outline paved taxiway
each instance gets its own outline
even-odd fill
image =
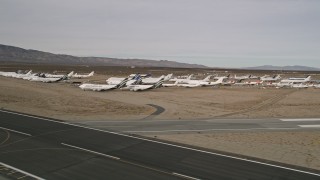
[[[84,124],[96,128],[138,134],[146,134],[150,133],[154,134],[157,133],[161,134],[176,133],[186,133],[218,131],[265,131],[288,130],[319,130],[320,126],[320,118],[311,118],[307,119],[210,119],[188,120],[152,120],[154,119],[146,120],[124,121],[80,121],[76,124]]]
[[[240,158],[181,146],[107,131],[103,131],[48,119],[40,118],[2,111],[0,111],[0,131],[2,132],[0,146],[0,161],[6,164],[38,177],[49,179],[320,179],[319,172],[301,168],[277,165]]]

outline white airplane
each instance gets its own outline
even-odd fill
[[[295,88],[308,88],[309,86],[302,83],[298,84],[292,84],[292,86],[290,87]]]
[[[275,86],[279,88],[288,87],[292,87],[293,83],[294,82],[278,82],[280,83],[275,83]]]
[[[311,80],[311,76],[307,76],[306,78],[290,78],[281,80],[280,83],[305,83],[310,81]]]
[[[127,88],[131,91],[141,91],[145,90],[154,89],[160,87],[162,84],[162,80],[156,83],[157,84],[143,85],[129,85]]]
[[[28,76],[22,77],[22,79],[26,80],[30,80],[34,78],[39,78],[40,77],[45,78],[45,77],[44,73],[35,73],[33,74],[32,74]]]
[[[137,75],[138,75],[142,78],[146,78],[151,76],[151,74],[138,74],[140,73],[136,74],[130,74],[128,78],[131,79],[135,78]]]
[[[173,73],[169,74],[166,76],[165,77],[163,81],[168,81],[172,78],[173,74],[171,74]]]
[[[320,88],[320,84],[318,84],[316,85],[312,86],[315,88]]]
[[[236,74],[233,79],[237,80],[241,80],[250,79],[251,75],[240,76],[236,76]]]
[[[280,75],[276,75],[272,77],[271,77],[267,75],[260,77],[260,80],[263,81],[277,81],[281,79]]]
[[[81,79],[82,78],[86,78],[90,77],[94,75],[94,71],[92,71],[92,72],[86,75],[81,75],[76,73],[71,76],[73,78],[77,78]]]
[[[79,88],[81,88],[83,90],[101,91],[111,90],[112,89],[116,89],[117,87],[117,85],[101,84],[90,84],[86,83],[79,86]]]
[[[211,77],[213,76],[211,75],[210,75],[205,78],[201,80],[192,80],[190,79],[186,81],[180,81],[177,83],[183,84],[181,83],[193,84],[197,84],[203,82],[207,82],[208,83],[209,82]]]
[[[223,77],[224,79],[228,79],[230,76],[230,74],[226,75],[228,76],[216,76],[215,75],[214,80],[217,80]]]
[[[13,77],[19,74],[20,73],[14,72],[0,72],[0,75],[6,77]]]
[[[41,77],[35,76],[37,77],[31,77],[33,78],[29,79],[29,81],[42,82],[49,83],[56,82],[67,79],[68,78],[66,74],[64,77],[58,78],[47,78]]]
[[[137,81],[133,83],[129,85],[128,85],[124,88],[121,89],[129,89],[131,91],[141,91],[151,89],[157,88],[161,86],[165,77],[163,76],[162,76],[158,78],[157,77],[157,81],[154,79],[147,81],[149,83],[146,83],[146,80],[144,84],[135,84],[138,83],[143,83],[143,81],[140,76],[138,76],[134,79]]]
[[[23,74],[17,73],[11,73],[9,77],[18,78],[28,77],[32,75],[32,70],[29,71],[25,74],[21,73]]]
[[[210,79],[210,76],[209,76],[207,77],[203,80],[191,80],[186,84],[177,84],[177,86],[184,87],[188,87],[192,88],[193,87],[208,86],[213,86],[220,85],[222,84],[224,79],[226,78],[222,77],[216,81],[214,82],[208,82],[207,79]]]
[[[140,80],[142,81],[142,84],[154,84],[160,81],[160,80],[165,81],[163,80],[167,77],[163,75],[157,78],[153,78],[151,77]]]
[[[128,80],[128,78],[124,78],[110,77],[110,78],[106,80],[107,84],[92,84],[86,83],[79,86],[82,90],[102,91],[104,91],[114,89],[121,88],[127,85],[130,85],[134,82],[132,81],[136,82],[136,80],[135,79],[131,80]]]
[[[127,78],[123,78],[111,77],[106,80],[107,84],[112,85],[118,85],[123,82],[125,82],[129,79]]]
[[[177,82],[178,80],[178,83],[187,83],[190,79],[191,81],[191,79],[193,76],[193,74],[190,75],[186,78],[173,78],[168,81]]]
[[[48,78],[61,78],[67,76],[65,75],[48,74],[45,74],[45,77]],[[67,75],[68,78],[72,77],[72,76],[74,72],[75,71],[72,71],[68,74]]]
[[[250,75],[249,79],[259,79],[261,77],[258,76]]]
[[[234,85],[243,86],[248,85],[246,86],[251,86],[258,85],[262,83],[262,81],[251,81],[249,82],[245,82],[241,83],[243,82],[238,83],[234,83]]]
[[[162,86],[165,87],[173,87],[178,85],[178,81],[174,82],[176,83],[163,83]]]

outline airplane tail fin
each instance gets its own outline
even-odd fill
[[[67,76],[67,77],[71,77],[74,73],[74,71],[71,71]]]
[[[157,82],[154,86],[154,88],[157,88],[161,86],[163,82],[163,80],[161,80]]]
[[[192,74],[188,76],[187,80],[191,80],[191,79],[193,76],[193,74]]]
[[[229,78],[231,74],[229,74],[225,77]]]
[[[164,79],[164,81],[167,81],[171,79],[173,75],[174,74],[168,74]]]
[[[136,74],[133,79],[134,80],[136,80],[135,84],[140,84],[142,80],[142,79],[140,74]]]
[[[32,71],[31,69],[28,73],[25,74],[27,75],[31,75]]]
[[[93,71],[89,74],[87,75],[90,77],[94,75],[94,71]]]
[[[306,81],[310,81],[311,80],[311,76],[310,75],[306,77]]]
[[[207,76],[204,80],[203,78],[203,81],[209,81],[212,75]]]
[[[67,80],[69,76],[68,75],[64,75],[60,80]]]
[[[224,77],[219,78],[216,82],[218,83],[222,83],[224,79]]]

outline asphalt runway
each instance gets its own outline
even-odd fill
[[[292,131],[301,130],[305,131],[308,130],[319,130],[320,126],[320,118],[314,118],[312,119],[210,119],[188,120],[156,120],[150,119],[146,120],[124,121],[78,121],[77,124],[83,124],[88,126],[97,128],[102,129],[123,132],[127,133],[142,134],[163,134],[184,133],[207,132],[235,131],[273,131],[294,130]]]
[[[136,137],[124,134],[101,130],[49,119],[30,116],[11,112],[7,112],[0,110],[0,159],[1,163],[14,168],[20,172],[24,172],[24,176],[14,177],[17,179],[40,178],[49,179],[260,179],[306,179],[311,180],[320,178],[319,172],[303,168],[279,165],[262,162],[191,148],[169,143]]]

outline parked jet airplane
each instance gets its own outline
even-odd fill
[[[17,74],[13,77],[23,79],[25,77],[30,77],[32,74],[32,70],[31,70],[25,74]]]
[[[41,77],[35,76],[37,77],[32,77],[32,78],[28,80],[32,81],[41,82],[49,83],[56,82],[64,80],[68,78],[66,74],[65,76],[58,78],[47,78]]]
[[[308,88],[309,86],[302,83],[298,84],[292,84],[292,86],[290,87],[295,88]]]
[[[187,82],[189,83],[183,84],[177,84],[177,86],[184,87],[191,87],[189,88],[193,87],[208,86],[213,86],[220,85],[222,84],[224,79],[226,78],[222,77],[219,77],[221,78],[214,82],[208,82],[207,79],[210,79],[210,76],[207,77],[203,80],[191,80]]]
[[[86,75],[81,75],[76,73],[71,76],[73,78],[77,78],[81,79],[82,78],[86,78],[90,77],[94,75],[94,71],[92,71],[92,72]]]
[[[250,79],[251,75],[240,76],[236,76],[236,74],[233,79],[241,81],[241,80]]]
[[[169,81],[171,78],[173,74],[169,74],[166,76],[163,75],[157,78],[153,78],[151,77],[140,80],[142,81],[142,84],[154,84],[160,81],[160,80],[165,81]]]
[[[193,76],[193,74],[190,75],[186,78],[173,78],[168,81],[177,82],[178,80],[178,83],[187,83],[190,79],[191,81],[191,79]]]
[[[230,76],[230,74],[226,75],[228,76],[216,76],[212,79],[217,80],[223,77],[224,79],[228,79]]]
[[[31,74],[32,71],[31,70],[26,73],[20,72],[21,71],[15,72],[5,72],[1,71],[0,74],[2,76],[7,77],[11,77],[15,78],[21,75],[24,75],[29,74],[27,75]]]
[[[110,90],[112,89],[116,89],[118,85],[101,84],[90,84],[86,83],[79,86],[82,90],[102,91]]]
[[[280,83],[305,83],[310,81],[311,80],[311,76],[307,76],[306,78],[290,78],[281,80]]]
[[[155,84],[145,85],[129,85],[128,88],[130,91],[141,91],[150,89],[154,89],[159,87],[161,86],[163,81],[161,80]]]
[[[144,82],[142,81],[146,79],[142,79],[140,82],[144,84],[134,84],[134,83],[130,85],[128,85],[124,88],[121,89],[129,89],[131,91],[141,91],[151,89],[157,88],[161,86],[165,77],[166,76],[161,76],[161,77],[154,79],[154,78],[146,81]],[[141,77],[136,77],[136,80],[139,81],[139,78]]]
[[[45,77],[48,78],[61,78],[65,76],[66,76],[66,75],[62,75],[50,74],[45,74]],[[68,74],[67,75],[68,79],[69,78],[72,77],[72,76],[74,72],[75,71],[72,71]]]
[[[269,81],[267,82],[273,81],[277,81],[281,79],[280,75],[276,75],[272,77],[271,77],[267,75],[260,77],[260,80],[263,81]]]
[[[124,78],[110,77],[110,78],[106,80],[107,84],[93,84],[85,83],[79,86],[82,90],[102,91],[110,90],[114,89],[121,88],[127,85],[129,81],[131,81],[130,85],[132,82],[132,81],[136,82],[136,80],[132,80],[128,80],[128,78]]]

